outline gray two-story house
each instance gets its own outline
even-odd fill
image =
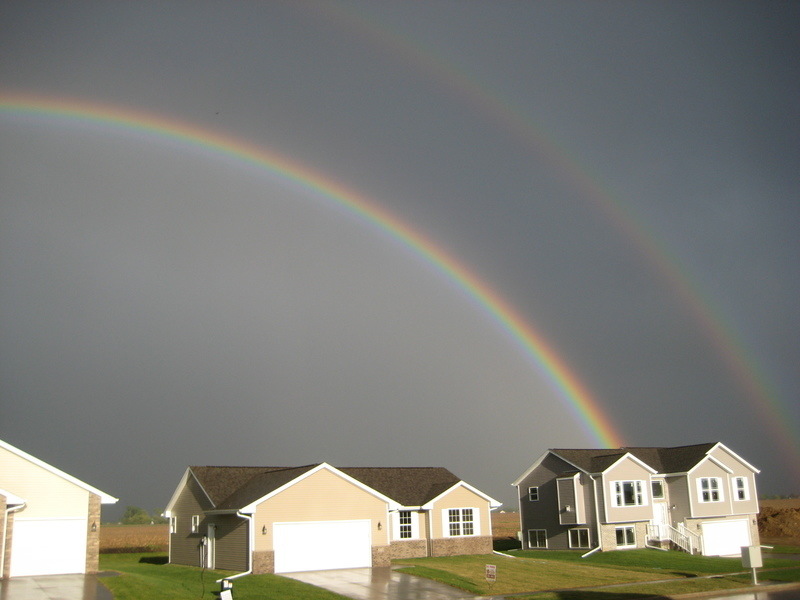
[[[513,483],[518,491],[522,549],[546,548],[551,549],[612,550],[648,547],[677,547],[692,553],[708,555],[740,555],[742,546],[759,545],[757,522],[758,506],[755,477],[759,471],[720,442],[677,447],[644,447],[609,449],[549,449]]]

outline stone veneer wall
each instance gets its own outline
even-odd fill
[[[431,556],[447,556],[477,554],[491,554],[493,551],[493,541],[491,536],[476,536],[474,537],[459,537],[435,539],[431,540]]]
[[[391,542],[389,547],[390,559],[396,559],[426,557],[428,554],[428,544],[426,540],[396,540]]]
[[[0,533],[0,542],[3,546],[0,546],[0,555],[2,555],[5,560],[3,564],[3,571],[0,575],[1,579],[7,577],[8,563],[8,557],[5,552],[10,546],[10,537],[8,536],[6,531],[2,530]],[[4,514],[7,507],[6,497],[0,494],[0,513]],[[8,521],[11,521],[13,515],[9,514]],[[0,528],[2,528],[4,524],[0,524]],[[2,523],[5,523],[5,518]]]
[[[372,546],[372,567],[387,567],[391,565],[391,559],[392,559],[390,546]]]
[[[635,522],[631,523],[607,524],[601,525],[602,547],[602,551],[612,551],[617,549],[616,534],[616,527],[633,526],[635,530],[635,539],[637,548],[645,548],[647,541],[647,522]],[[591,540],[591,545],[594,547],[596,540]]]
[[[270,574],[274,573],[274,551],[268,551],[257,551],[253,552],[253,574]]]
[[[88,506],[87,537],[86,556],[86,573],[96,573],[99,569],[99,542],[101,522],[101,501],[99,496],[94,494],[89,494]],[[94,523],[94,531],[91,530]]]

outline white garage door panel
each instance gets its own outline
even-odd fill
[[[87,519],[51,519],[33,520],[15,519],[13,526],[13,534],[10,573],[11,577],[71,573],[84,573],[86,565],[86,551]]]
[[[369,520],[357,521],[334,521],[287,523],[275,523],[274,528],[275,572],[280,573],[304,571],[365,567],[371,567],[371,525]]]
[[[749,546],[751,542],[749,528],[747,520],[708,522],[702,524],[703,544],[703,554],[708,556],[727,555],[741,555],[741,546]]]

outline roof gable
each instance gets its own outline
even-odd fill
[[[247,467],[225,466],[190,466],[175,494],[182,488],[190,473],[198,482],[217,511],[238,510],[252,505],[322,468],[327,468],[391,502],[401,506],[421,506],[440,496],[462,481],[446,469],[435,467],[350,467],[336,468],[323,463],[297,467]]]
[[[81,488],[90,493],[100,497],[101,503],[106,504],[111,504],[116,503],[118,499],[96,488],[33,456],[1,440],[0,441],[0,448],[4,449],[9,452],[41,468],[48,472],[69,482]]]

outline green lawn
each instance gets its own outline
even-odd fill
[[[577,552],[523,551],[510,553],[517,558],[492,555],[445,557],[401,560],[396,562],[407,566],[403,571],[437,580],[476,594],[505,594],[622,584],[633,584],[607,591],[611,597],[638,596],[644,594],[675,594],[747,587],[750,581],[749,573],[732,575],[744,571],[740,559],[692,556],[679,552],[662,552],[654,550],[636,550],[623,552],[596,553],[584,559]],[[800,581],[800,568],[789,570],[759,572],[759,580]],[[537,595],[540,600],[588,597],[601,598],[596,590],[590,593]],[[766,559],[765,568],[797,567],[797,561]],[[497,581],[491,585],[485,581],[485,567],[487,563],[497,565]],[[702,577],[712,574],[729,574],[711,579]],[[665,580],[669,583],[645,583]]]
[[[101,578],[102,583],[111,590],[116,600],[217,600],[219,587],[215,580],[234,574],[228,571],[204,570],[194,567],[166,564],[166,555],[162,553],[135,553],[131,554],[100,554],[100,570],[120,572],[119,576]],[[250,575],[234,581],[234,597],[238,600],[274,599],[291,600],[347,600],[342,596],[290,579],[274,575]]]

